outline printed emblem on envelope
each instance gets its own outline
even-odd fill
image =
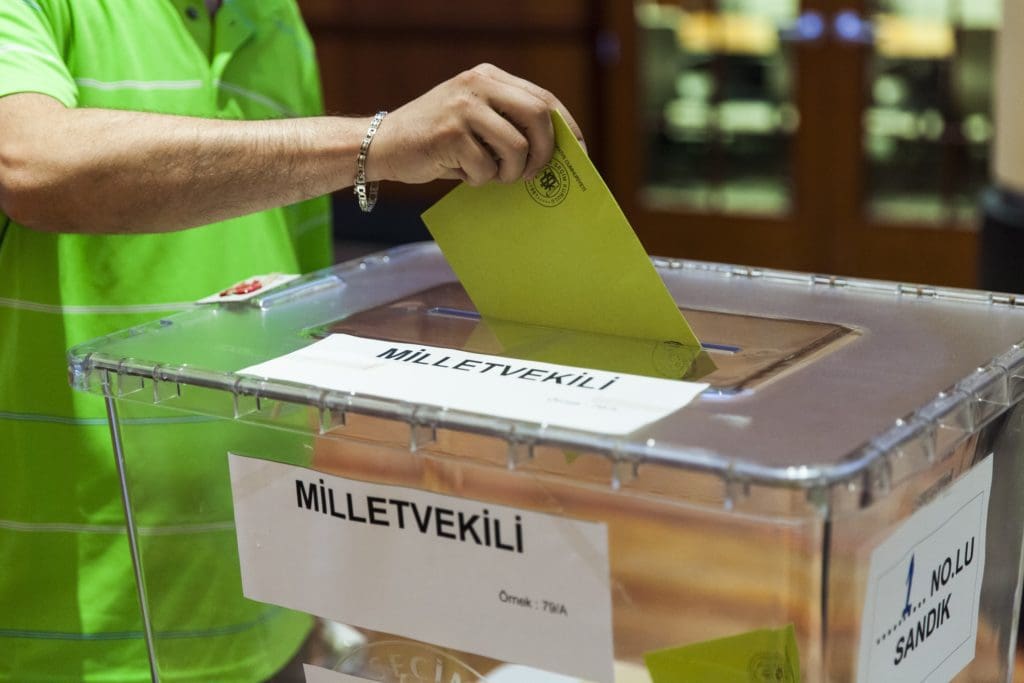
[[[569,193],[569,174],[563,162],[554,156],[549,163],[532,179],[525,182],[526,189],[532,199],[539,204],[546,207],[554,207],[561,203]]]
[[[751,659],[749,663],[749,674],[751,683],[795,683],[792,667],[783,653],[769,651],[756,654]]]

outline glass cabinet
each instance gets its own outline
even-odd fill
[[[999,26],[1001,0],[855,0],[636,0],[632,3],[605,3],[605,41],[616,46],[607,62],[606,170],[615,191],[650,251],[696,258],[968,287],[974,283],[979,193],[986,184],[993,129],[991,108],[994,37]]]
[[[714,11],[704,2],[669,4],[646,2],[635,5],[636,19],[641,35],[642,111],[647,162],[643,198],[646,203],[668,207],[681,206],[707,211],[785,215],[792,206],[790,153],[800,117],[793,95],[793,52],[784,40],[788,27],[795,24],[798,8],[795,0],[775,2],[740,1],[720,3],[721,11]]]
[[[872,39],[875,49],[870,53],[866,79],[868,100],[863,119],[864,157],[868,175],[868,212],[875,222],[907,222],[943,228],[969,225],[975,221],[979,204],[976,198],[988,180],[989,145],[993,136],[992,106],[994,34],[999,22],[1000,0],[876,0],[871,7],[871,25],[862,27],[856,18],[845,14],[839,25],[854,36]]]

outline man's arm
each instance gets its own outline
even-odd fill
[[[14,220],[38,230],[85,233],[153,233],[193,227],[311,198],[350,186],[355,176],[355,160],[370,118],[323,117],[266,121],[228,121],[98,109],[69,109],[48,96],[26,93],[0,98],[0,209]],[[458,178],[477,185],[494,180],[509,182],[534,175],[550,158],[554,144],[549,112],[556,108],[573,121],[559,101],[537,86],[483,64],[440,85],[386,117],[372,143],[367,161],[367,179],[419,183],[441,178]]]
[[[69,109],[44,95],[20,94],[0,99],[0,210],[26,226],[45,231],[90,233],[161,232],[197,226],[309,198],[341,188],[354,172],[362,120],[318,118],[265,122],[224,121],[96,109]]]

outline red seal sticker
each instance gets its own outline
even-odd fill
[[[272,273],[260,275],[253,275],[228,287],[197,302],[201,304],[208,304],[245,301],[262,295],[267,292],[297,279],[299,275],[293,274]]]
[[[263,283],[258,279],[252,279],[235,285],[220,292],[219,296],[223,297],[228,296],[236,296],[249,294],[257,291],[263,288]]]

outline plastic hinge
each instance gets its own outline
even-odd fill
[[[893,464],[884,449],[891,448],[894,444],[883,444],[879,447],[872,441],[849,453],[846,459],[853,465],[842,479],[829,479],[822,481],[822,486],[828,486],[827,496],[828,500],[826,511],[832,514],[842,511],[858,510],[869,507],[878,499],[884,498],[891,489],[893,477]],[[904,429],[898,426],[893,429],[903,434]]]
[[[868,507],[876,500],[882,499],[889,495],[893,486],[892,471],[892,462],[872,447],[866,447],[863,451],[867,457],[871,458],[870,463],[863,473],[860,502],[860,507],[864,508]]]
[[[86,392],[92,392],[96,373],[92,361],[92,352],[85,355],[80,357],[69,356],[70,361],[68,371],[70,385],[76,390]]]
[[[1024,398],[1024,349],[1021,342],[1014,345],[1004,354],[994,359],[993,365],[997,365],[1005,370],[1007,379],[1007,402],[1012,405]]]
[[[233,415],[236,420],[249,415],[260,412],[262,408],[260,392],[265,383],[263,380],[247,377],[238,377],[233,384],[232,391]]]
[[[821,286],[825,286],[837,288],[842,287],[846,287],[848,283],[846,279],[835,276],[827,275],[812,275],[811,284]]]
[[[911,295],[924,298],[925,297],[932,298],[937,296],[937,291],[934,287],[923,286],[912,284],[899,283],[897,286],[897,293],[901,295]]]
[[[1021,303],[1016,295],[994,292],[990,292],[988,295],[988,299],[991,304],[1002,305],[1006,305],[1012,307],[1020,305]]]
[[[136,374],[131,374],[129,366],[134,365],[129,359],[122,359],[118,364],[114,389],[114,393],[116,397],[121,398],[129,396],[142,390],[145,385],[144,378]]]
[[[627,485],[637,478],[639,470],[639,459],[630,456],[626,453],[623,442],[617,440],[611,451],[611,456],[612,462],[610,482],[611,488],[616,491],[620,490],[623,485]]]
[[[441,420],[441,415],[445,409],[423,406],[417,406],[411,409],[409,420],[409,449],[410,453],[416,453],[420,448],[436,442],[437,432],[437,425]]]
[[[907,450],[908,445],[918,441],[922,435],[927,434],[927,428],[931,423],[917,415],[911,415],[905,418],[900,418],[895,421],[893,427],[871,441],[871,446],[881,452],[886,453]],[[910,446],[916,450],[917,446]]]
[[[631,459],[615,459],[612,463],[610,485],[612,489],[616,491],[620,490],[623,485],[627,485],[637,478],[639,470],[639,462]]]
[[[651,257],[651,261],[653,266],[657,269],[673,268],[677,262],[673,260],[661,257]]]
[[[533,460],[535,452],[534,451],[536,440],[533,436],[522,434],[522,430],[517,424],[513,423],[506,436],[507,449],[506,460],[506,465],[509,470],[513,470],[520,466]]]
[[[318,403],[318,429],[320,436],[346,425],[347,417],[347,406],[339,406],[336,402],[328,400],[332,393],[326,389],[320,392]]]
[[[507,469],[513,470],[533,460],[535,451],[535,442],[532,440],[515,440],[509,439],[508,444],[506,462]]]
[[[896,485],[930,465],[935,459],[935,424],[919,416],[912,415],[905,418],[898,419],[891,429],[870,442],[870,448],[889,461],[888,472],[891,485]]]
[[[935,426],[934,435],[935,443],[934,448],[935,456],[940,459],[952,453],[959,445],[976,431],[972,396],[955,388],[941,392],[933,401],[919,410],[914,416],[930,423]]]
[[[177,381],[178,371],[168,366],[158,365],[154,366],[152,370],[153,390],[153,403],[157,404],[180,397],[182,393],[181,383]]]
[[[997,364],[978,369],[970,376],[962,380],[956,385],[956,389],[972,397],[970,405],[973,413],[971,417],[973,429],[977,431],[993,419],[1004,412],[1010,406],[1009,395],[1008,376],[1006,370]]]
[[[818,514],[822,518],[827,518],[831,516],[831,488],[828,483],[824,478],[819,485],[810,486],[805,491],[805,500]]]
[[[735,464],[730,462],[723,476],[723,483],[724,487],[723,496],[723,506],[725,510],[732,511],[742,506],[743,502],[751,496],[751,483],[749,478],[737,474],[735,468]]]

